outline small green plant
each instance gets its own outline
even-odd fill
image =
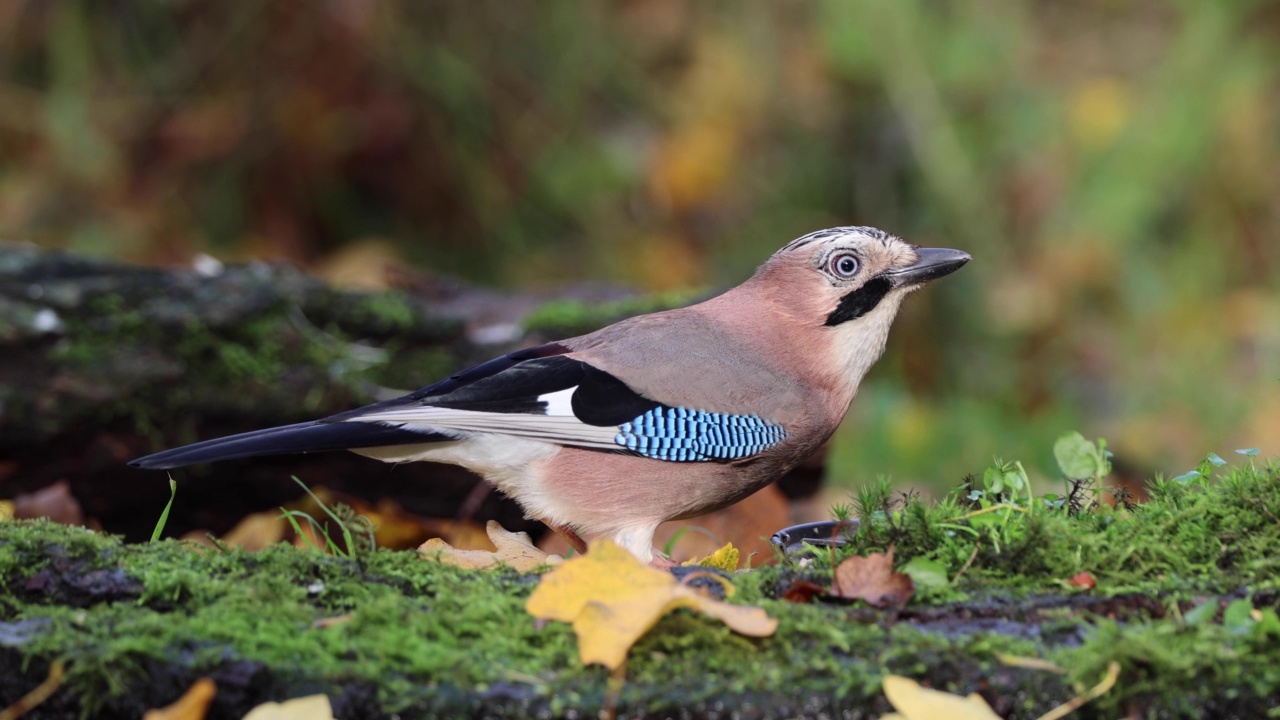
[[[176,483],[170,475],[169,482],[171,491],[171,495],[162,512],[153,530],[150,541],[155,542],[159,540],[165,526],[176,495]]]
[[[1054,446],[1054,457],[1067,484],[1065,495],[1047,494],[1040,497],[1047,507],[1063,509],[1070,514],[1079,514],[1096,506],[1098,497],[1105,489],[1102,484],[1112,469],[1110,460],[1112,453],[1107,450],[1107,441],[1101,438],[1094,442],[1089,441],[1078,432],[1072,431],[1059,437]],[[1127,506],[1128,500],[1121,490],[1109,490],[1118,502]]]
[[[292,478],[317,504],[333,521],[341,532],[343,544],[339,545],[332,537],[327,523],[322,524],[309,513],[299,510],[289,510],[281,507],[281,518],[287,520],[297,535],[302,538],[307,545],[318,552],[327,552],[335,556],[355,559],[364,550],[373,550],[376,546],[373,524],[365,517],[357,514],[348,506],[338,503],[331,509],[300,480],[296,476]],[[305,520],[320,538],[324,539],[324,549],[317,545],[303,530],[298,520]]]

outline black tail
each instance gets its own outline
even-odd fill
[[[370,422],[318,422],[314,421],[261,430],[200,442],[150,455],[131,461],[130,466],[149,469],[167,469],[208,462],[267,455],[277,455],[408,444],[418,444],[454,439],[449,435],[426,432],[417,432]]]

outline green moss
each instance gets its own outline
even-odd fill
[[[672,291],[650,295],[598,303],[589,303],[573,300],[555,300],[544,303],[528,314],[523,321],[526,332],[536,332],[559,335],[575,335],[590,332],[603,326],[627,317],[685,306],[705,296],[707,291],[700,289]]]
[[[738,573],[734,601],[759,605],[781,622],[774,637],[750,640],[688,610],[667,617],[632,649],[622,703],[635,715],[698,707],[795,704],[791,714],[873,716],[886,709],[878,687],[887,672],[927,678],[934,687],[964,693],[986,686],[1018,715],[1039,713],[1099,681],[1115,661],[1122,678],[1107,695],[1081,712],[1081,717],[1116,717],[1135,703],[1177,716],[1196,716],[1201,708],[1244,715],[1280,697],[1280,639],[1274,559],[1278,531],[1270,517],[1280,508],[1280,467],[1237,468],[1217,478],[1160,486],[1152,503],[1130,511],[1013,513],[1005,521],[1000,550],[974,552],[970,534],[947,529],[972,526],[955,500],[867,513],[867,530],[836,556],[894,545],[902,563],[923,555],[947,564],[974,560],[952,588],[922,589],[902,613],[828,603],[798,605],[775,599],[798,576],[829,584],[829,556],[817,552],[807,567],[774,566]],[[0,605],[7,620],[40,624],[41,631],[16,648],[34,667],[60,656],[69,661],[68,687],[87,703],[110,704],[142,690],[155,663],[173,663],[209,674],[230,660],[268,667],[279,682],[325,688],[371,687],[383,712],[475,713],[519,690],[519,713],[597,707],[604,700],[606,672],[579,666],[573,631],[561,623],[539,627],[522,607],[537,578],[509,572],[470,572],[426,562],[413,552],[373,551],[351,560],[280,546],[258,553],[210,550],[171,541],[125,547],[114,538],[46,523],[0,522]],[[115,571],[116,594],[93,601],[47,579],[92,570]],[[1007,666],[1000,655],[1045,658],[1069,670],[1068,676]],[[1088,594],[1063,582],[1080,569],[1095,574],[1099,588]],[[1220,621],[1215,615],[1218,598],[1237,599]],[[326,628],[316,621],[339,616],[349,620]],[[1213,605],[1185,616],[1205,596]]]
[[[1237,588],[1274,589],[1280,586],[1280,522],[1280,464],[1231,468],[1215,479],[1202,475],[1185,481],[1154,481],[1151,501],[1126,509],[1101,504],[1087,511],[1073,512],[1043,499],[967,518],[975,509],[966,504],[967,486],[932,505],[914,498],[892,503],[885,487],[863,490],[862,530],[839,553],[814,552],[813,561],[822,568],[849,555],[884,550],[893,544],[900,566],[918,556],[939,562],[952,577],[968,566],[958,581],[944,587],[922,588],[920,598],[932,602],[959,600],[976,594],[1074,591],[1066,580],[1083,571],[1095,576],[1100,593],[1172,593],[1183,599],[1202,593],[1229,593]]]
[[[379,294],[373,294],[363,297],[353,308],[352,317],[363,324],[375,324],[389,332],[404,331],[414,326],[421,318],[416,306],[410,304],[406,296],[399,292],[387,292]]]

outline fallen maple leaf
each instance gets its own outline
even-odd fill
[[[760,608],[733,605],[713,600],[680,583],[668,572],[640,563],[633,555],[606,539],[591,542],[587,554],[569,560],[545,576],[527,601],[526,608],[534,617],[572,623],[579,640],[580,657],[584,665],[598,662],[614,670],[622,665],[631,646],[671,610],[688,607],[716,618],[741,634],[758,637],[770,636],[779,624]]]
[[[217,687],[213,680],[206,678],[200,678],[194,682],[186,692],[177,700],[171,704],[162,708],[149,710],[143,715],[143,720],[204,720],[217,693]]]
[[[897,712],[882,716],[880,720],[935,720],[941,718],[952,720],[1000,720],[1000,718],[980,696],[974,693],[964,697],[923,687],[913,680],[902,676],[890,675],[883,680],[883,690],[887,698]]]
[[[496,550],[492,552],[481,550],[458,550],[439,538],[428,540],[417,549],[420,553],[432,557],[442,563],[470,569],[485,569],[503,566],[509,567],[521,572],[526,572],[548,565],[555,565],[564,561],[559,555],[549,555],[534,546],[528,534],[523,532],[514,533],[506,530],[496,521],[488,521],[486,531]]]
[[[685,561],[681,566],[697,566],[717,568],[731,573],[737,570],[740,559],[740,552],[730,542],[704,558]]]
[[[323,694],[319,694],[292,699],[282,702],[269,702],[258,705],[252,709],[244,716],[243,720],[334,720],[332,706],[328,697]]]
[[[847,599],[861,599],[876,607],[905,605],[914,593],[914,585],[909,576],[893,571],[894,549],[892,545],[886,553],[872,553],[866,556],[852,556],[841,562],[834,572],[832,592],[835,596]]]

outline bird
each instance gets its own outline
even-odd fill
[[[696,304],[629,318],[587,334],[518,350],[461,371],[415,392],[317,420],[213,439],[145,456],[129,463],[138,468],[165,469],[229,459],[344,449],[390,463],[421,461],[457,464],[478,474],[584,553],[589,539],[608,538],[644,562],[667,567],[671,561],[652,547],[655,531],[664,521],[693,517],[727,507],[784,475],[828,440],[846,414],[866,373],[883,353],[891,326],[906,295],[970,262],[971,256],[960,250],[920,247],[874,227],[846,226],[811,232],[779,248],[742,284]]]

